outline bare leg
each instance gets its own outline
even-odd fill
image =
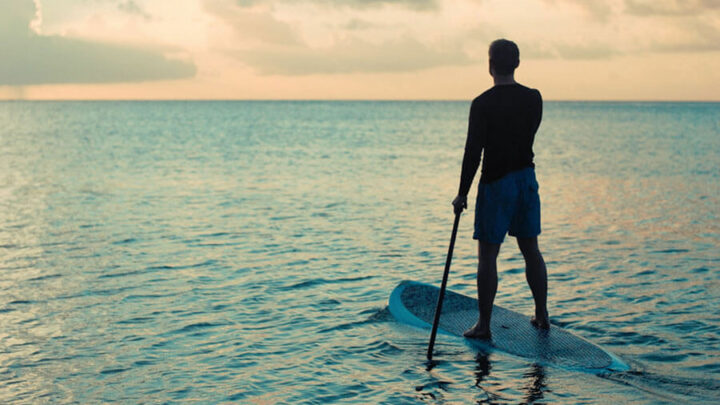
[[[479,242],[479,259],[477,275],[477,281],[479,312],[479,318],[476,324],[464,333],[466,337],[482,339],[488,339],[491,337],[490,324],[494,299],[496,294],[498,281],[496,261],[499,251],[501,245],[482,242]]]
[[[545,262],[538,247],[537,238],[517,238],[518,244],[526,263],[526,278],[535,302],[535,316],[530,320],[537,328],[547,329],[550,327],[546,304],[547,298],[547,274]]]

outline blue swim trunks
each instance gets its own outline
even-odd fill
[[[540,224],[540,201],[534,168],[529,167],[517,171],[511,172],[499,179],[487,184],[480,183],[476,202],[474,232],[473,238],[485,242],[499,244],[503,242],[506,233],[512,236],[523,238],[537,237],[541,233]]]

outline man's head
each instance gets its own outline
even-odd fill
[[[490,44],[489,51],[489,59],[490,71],[493,76],[498,75],[503,76],[512,75],[519,64],[519,49],[515,43],[506,39],[497,39]]]

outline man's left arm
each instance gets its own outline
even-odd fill
[[[468,131],[463,159],[460,184],[458,194],[453,201],[454,211],[457,214],[463,211],[467,206],[467,196],[473,180],[479,166],[484,145],[483,138],[481,118],[479,115],[479,106],[476,98],[471,105],[468,124]]]

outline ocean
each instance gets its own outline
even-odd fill
[[[410,279],[440,285],[453,219],[451,202],[457,191],[470,102],[376,101],[173,101],[31,102],[0,102],[0,403],[380,403],[387,404],[448,403],[668,404],[720,403],[720,103],[622,102],[546,102],[543,121],[535,141],[535,159],[542,203],[542,233],[538,239],[548,267],[549,290],[548,307],[552,322],[617,354],[632,366],[629,372],[595,376],[476,350],[459,338],[439,335],[433,365],[425,362],[428,332],[397,323],[387,310],[388,295],[401,280]],[[530,315],[534,306],[524,276],[524,264],[513,239],[508,237],[500,252],[497,304]],[[477,243],[472,240],[473,210],[462,215],[448,288],[474,296]]]

